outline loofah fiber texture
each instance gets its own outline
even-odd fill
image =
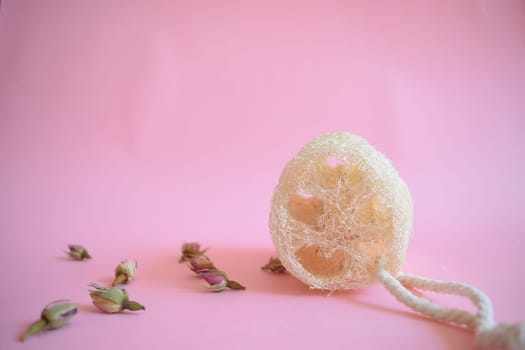
[[[270,216],[270,231],[279,256],[283,264],[292,274],[312,288],[331,290],[353,289],[367,285],[376,279],[377,259],[382,259],[384,269],[393,275],[397,275],[403,262],[412,226],[412,201],[407,187],[388,160],[363,138],[346,132],[335,132],[319,136],[306,145],[285,167],[273,194]]]

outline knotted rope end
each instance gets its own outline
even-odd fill
[[[512,350],[525,350],[525,323],[517,323],[513,324],[505,323],[500,323],[490,327],[479,329],[476,333],[476,346],[480,349],[487,350],[491,349]]]

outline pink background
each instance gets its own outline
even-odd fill
[[[362,135],[391,159],[412,191],[415,207],[414,234],[403,271],[472,283],[492,296],[498,321],[516,321],[525,319],[523,266],[525,187],[525,2],[477,0],[394,1],[71,1],[3,0],[0,12],[0,240],[0,349],[87,349],[121,347],[128,349],[230,348],[235,349],[382,349],[472,349],[473,336],[467,331],[424,319],[398,303],[379,285],[327,297],[325,292],[310,291],[290,275],[276,276],[258,270],[274,252],[267,228],[270,197],[284,163],[308,141],[324,131],[346,130]],[[125,258],[136,258],[139,263],[138,278],[127,288],[133,298],[145,304],[147,311],[114,315],[101,314],[91,305],[86,286],[90,282],[109,283],[116,263]],[[184,265],[177,264],[181,243],[194,239],[206,245],[215,263],[249,288],[244,292],[207,293]],[[70,298],[80,303],[81,312],[66,328],[35,337],[22,345],[15,340],[48,301]],[[86,244],[95,258],[86,262],[67,261],[62,252],[68,243]],[[433,300],[451,306],[472,308],[461,299],[430,296]]]

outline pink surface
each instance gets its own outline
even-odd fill
[[[404,1],[402,6],[389,1],[147,1],[2,1],[0,12],[0,278],[0,349],[86,349],[119,347],[130,349],[230,348],[235,349],[385,349],[471,349],[473,337],[469,332],[427,320],[409,311],[378,285],[353,292],[341,292],[327,297],[325,292],[312,291],[290,276],[275,276],[258,270],[273,252],[267,226],[270,197],[284,163],[307,141],[325,131],[346,130],[362,135],[390,157],[413,192],[416,222],[403,271],[472,283],[491,295],[498,321],[516,321],[525,319],[523,265],[524,238],[525,172],[525,3],[521,1]],[[126,257],[139,260],[138,278],[128,288],[132,297],[146,305],[147,311],[114,315],[101,314],[89,303],[88,282],[109,283],[116,264]],[[210,258],[249,288],[244,292],[207,293],[184,265],[176,264],[181,243],[194,239],[210,247]],[[66,328],[17,343],[17,337],[49,301],[66,298],[79,302],[81,311]],[[86,244],[95,258],[86,262],[67,261],[61,253],[68,243]],[[462,299],[429,296],[442,304],[470,308]]]

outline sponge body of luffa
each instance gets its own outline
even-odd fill
[[[337,132],[321,135],[310,142],[285,166],[273,195],[270,216],[270,232],[279,257],[287,270],[300,280],[313,288],[333,290],[357,288],[372,283],[379,258],[383,268],[394,275],[398,273],[403,261],[412,227],[412,201],[407,187],[389,161],[363,138],[346,132]]]

